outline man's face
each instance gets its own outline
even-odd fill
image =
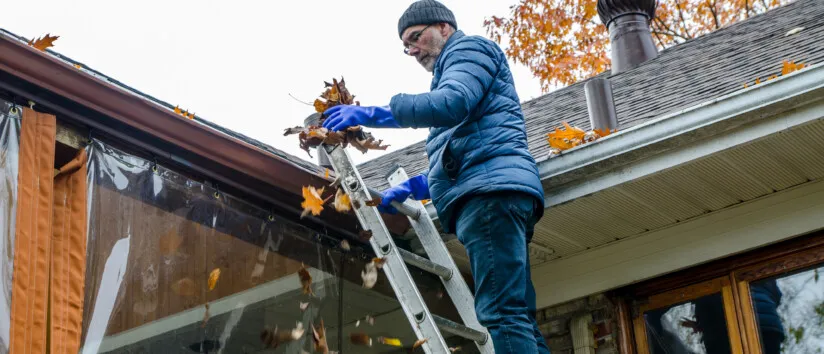
[[[444,46],[446,42],[444,34],[445,24],[431,24],[429,25],[417,25],[407,28],[402,35],[402,41],[408,55],[415,57],[418,63],[424,67],[427,71],[432,72],[434,68],[435,62]]]

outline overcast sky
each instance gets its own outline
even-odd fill
[[[298,125],[315,109],[291,98],[289,94],[303,101],[312,102],[323,89],[323,82],[343,75],[350,90],[363,105],[386,105],[395,93],[418,93],[428,91],[431,78],[412,58],[404,55],[397,31],[397,20],[412,0],[260,1],[166,1],[148,0],[127,2],[106,0],[65,1],[27,0],[4,2],[0,27],[27,38],[49,33],[60,36],[52,49],[150,95],[192,111],[206,119],[259,140],[304,159],[310,159],[298,146],[297,137],[282,137],[283,128]],[[506,15],[516,0],[443,0],[456,16],[458,27],[468,34],[486,35],[482,25],[485,16]],[[374,135],[391,144],[390,152],[426,138],[426,129],[373,130]],[[539,83],[524,66],[513,66],[517,91],[522,101],[541,95]],[[371,151],[365,155],[353,150],[352,154],[359,163],[378,156],[382,153]]]

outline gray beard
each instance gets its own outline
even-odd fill
[[[433,38],[435,45],[436,50],[432,53],[430,57],[426,58],[428,59],[421,64],[425,70],[431,73],[434,69],[435,64],[439,57],[447,40],[443,37],[439,35],[437,38]]]

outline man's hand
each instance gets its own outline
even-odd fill
[[[391,201],[403,202],[410,196],[417,200],[422,200],[430,198],[427,179],[427,175],[419,175],[408,180],[394,187],[385,190],[382,194],[382,202],[378,207],[379,211],[389,214],[395,214],[399,211],[391,205]]]
[[[366,107],[351,105],[337,105],[326,110],[323,114],[327,117],[323,123],[323,127],[332,131],[340,131],[352,126],[363,125],[363,126],[379,128],[400,128],[393,116],[391,110],[387,107]]]

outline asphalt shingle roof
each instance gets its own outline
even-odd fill
[[[763,81],[773,74],[780,74],[783,60],[815,64],[824,60],[824,0],[798,0],[790,4],[737,23],[709,34],[663,50],[657,57],[632,70],[613,75],[603,73],[611,80],[620,130],[631,127],[672,112],[684,109],[742,89],[744,83],[753,83],[759,76]],[[522,103],[528,134],[529,150],[537,160],[544,160],[549,150],[545,135],[564,121],[587,130],[590,126],[582,81],[532,100]],[[427,163],[423,141],[360,165],[359,169],[367,184],[380,190],[388,187],[384,177],[396,164],[402,166],[411,177],[426,169]],[[787,36],[788,31],[803,27],[800,32]]]

